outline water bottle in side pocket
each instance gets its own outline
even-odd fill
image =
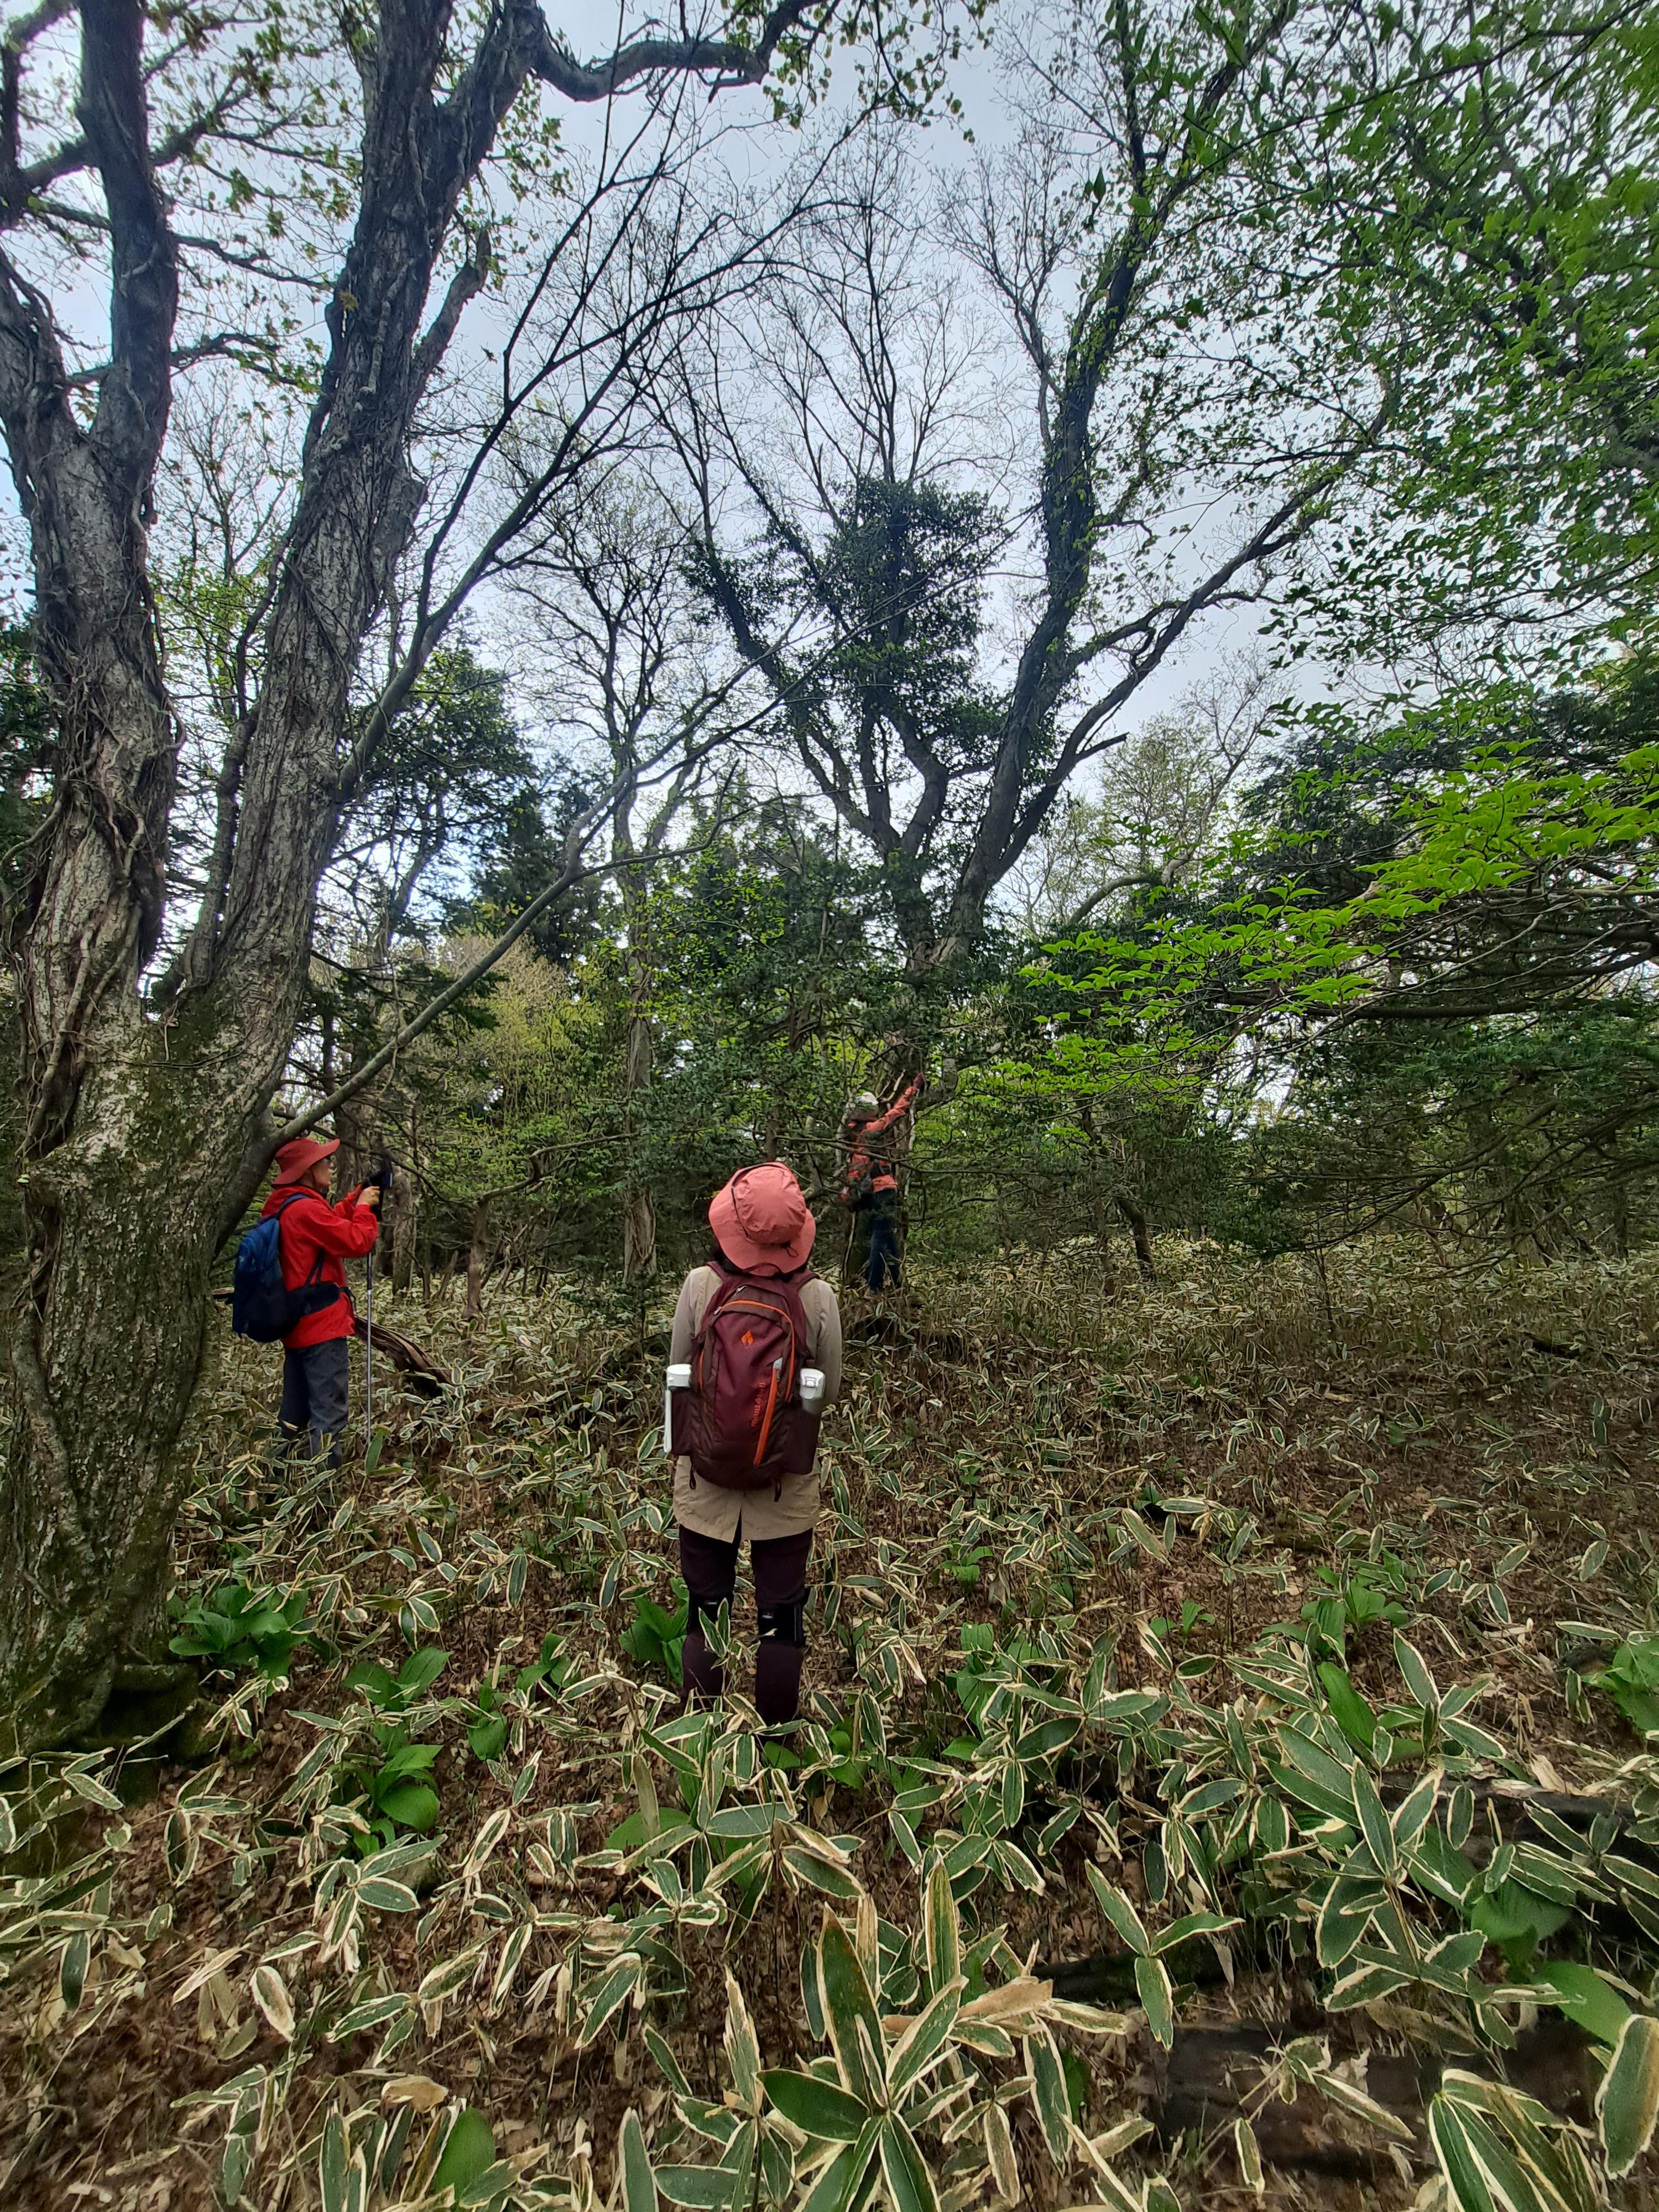
[[[688,1389],[691,1383],[691,1367],[690,1362],[672,1364],[665,1369],[663,1425],[663,1447],[665,1456],[674,1457],[672,1435],[673,1394],[676,1390]]]

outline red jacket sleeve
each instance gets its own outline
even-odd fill
[[[331,1206],[325,1205],[307,1208],[303,1224],[306,1236],[321,1250],[340,1257],[365,1255],[372,1249],[378,1237],[378,1217],[374,1211],[359,1205],[354,1194]]]
[[[863,1134],[868,1135],[883,1133],[907,1112],[921,1088],[922,1078],[919,1073],[906,1091],[884,1116],[865,1125]]]

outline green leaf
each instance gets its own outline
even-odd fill
[[[1544,2002],[1552,2002],[1595,2039],[1609,2045],[1617,2045],[1632,2014],[1631,2007],[1600,1972],[1587,1966],[1565,1961],[1550,1961],[1537,1967],[1532,1979]]]
[[[623,2212],[659,2212],[658,2190],[637,2109],[630,2106],[623,2116],[619,2133]]]
[[[402,1784],[378,1799],[379,1808],[398,1826],[420,1834],[434,1826],[441,1808],[436,1792],[425,1784]]]
[[[411,1653],[403,1664],[397,1679],[397,1686],[405,1698],[412,1698],[431,1686],[447,1663],[449,1656],[447,1652],[433,1647],[424,1647]]]
[[[1648,2014],[1633,2014],[1626,2022],[1596,2099],[1596,2116],[1609,2173],[1615,2179],[1628,2172],[1651,2141],[1659,2115],[1659,2021]]]
[[[787,2120],[818,2142],[854,2142],[872,2118],[869,2107],[843,2090],[817,2077],[788,2069],[768,2069],[760,2077],[769,2099]]]
[[[1512,1963],[1523,1963],[1531,1957],[1539,1942],[1559,1931],[1572,1917],[1568,1908],[1541,1898],[1516,1881],[1501,1882],[1496,1891],[1466,1900],[1466,1913],[1471,1925],[1502,1949]]]
[[[495,2163],[495,2154],[493,2131],[484,2117],[469,2106],[461,2109],[446,2137],[442,2153],[433,2173],[430,2186],[433,2194],[447,2187],[462,2191]]]
[[[1317,1673],[1326,1690],[1330,1710],[1346,1738],[1368,1755],[1372,1752],[1376,1728],[1376,1717],[1367,1700],[1355,1689],[1346,1670],[1328,1661],[1319,1664]]]
[[[476,1756],[487,1764],[499,1756],[507,1740],[509,1723],[500,1716],[489,1716],[475,1722],[467,1729],[469,1745]]]

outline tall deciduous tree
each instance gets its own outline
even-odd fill
[[[399,624],[404,652],[374,712],[353,714],[361,647],[387,607],[426,495],[412,441],[465,313],[491,276],[486,165],[526,100],[604,101],[630,87],[800,85],[819,70],[831,35],[868,27],[866,0],[741,1],[706,34],[642,35],[586,65],[551,32],[535,0],[502,0],[467,15],[424,0],[390,0],[313,27],[296,52],[286,14],[175,29],[132,0],[48,1],[9,30],[0,87],[0,423],[33,550],[36,649],[56,718],[52,805],[11,928],[16,1175],[23,1215],[7,1324],[15,1398],[0,1589],[0,1703],[25,1744],[84,1728],[122,1679],[146,1680],[146,1634],[185,1479],[173,1449],[202,1358],[209,1267],[264,1167],[267,1105],[287,1059],[304,981],[316,895],[343,807],[444,625],[517,532],[616,429],[617,363],[694,308],[720,224],[659,206],[668,124],[647,120],[607,173],[605,209],[546,210],[550,240],[496,368],[496,400],[485,429],[444,486]],[[243,343],[204,319],[205,273],[268,270],[278,247],[244,235],[255,165],[310,154],[299,191],[347,233],[323,312],[325,340],[293,496],[259,599],[256,676],[224,753],[197,913],[158,994],[143,986],[167,934],[179,734],[159,635],[150,542],[175,376],[185,360]],[[561,410],[563,434],[542,476],[469,547],[459,520],[507,427],[539,399]],[[102,254],[110,306],[107,356],[78,356],[70,331],[87,279],[65,251],[87,240]],[[343,108],[354,143],[317,143]],[[59,106],[66,70],[78,79],[72,123]]]
[[[1293,270],[1287,186],[1260,149],[1310,99],[1336,98],[1332,26],[1270,1],[1239,0],[1223,9],[1079,9],[1059,31],[1046,107],[953,210],[954,271],[938,276],[939,226],[892,144],[858,160],[799,267],[781,277],[740,366],[714,358],[688,375],[678,422],[699,512],[708,592],[813,790],[879,859],[912,975],[936,972],[981,935],[999,888],[1028,852],[1075,775],[1124,741],[1142,688],[1216,616],[1273,605],[1355,463],[1370,452],[1386,398],[1325,379],[1311,319],[1274,316],[1237,281],[1234,242],[1247,232]],[[1012,335],[1023,376],[993,376],[983,356],[988,316]]]

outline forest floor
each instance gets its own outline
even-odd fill
[[[868,2162],[897,2204],[1346,2205],[1408,2206],[1438,2170],[1429,2123],[1522,2134],[1537,2096],[1536,2160],[1598,2159],[1593,2099],[1626,2007],[1648,2005],[1659,1960],[1659,1765],[1636,1731],[1659,1560],[1659,1261],[1459,1267],[1400,1245],[1264,1266],[1169,1242],[1157,1286],[1107,1276],[1091,1246],[947,1272],[926,1267],[886,1310],[848,1298],[847,1395],[827,1425],[802,1726],[763,1756],[744,1701],[680,1716],[670,1491],[657,1437],[667,1308],[562,1282],[539,1296],[492,1285],[479,1322],[408,1297],[386,1316],[453,1366],[454,1387],[428,1403],[380,1378],[377,1448],[335,1474],[266,1463],[276,1358],[226,1340],[197,1421],[173,1610],[204,1644],[202,1703],[157,1746],[40,1759],[1,1778],[16,1838],[0,1879],[0,2204],[168,2212],[211,2205],[361,2212],[434,2197],[501,2205],[795,2203],[817,2161],[824,2204]],[[740,1585],[730,1674],[741,1689],[753,1607]],[[1646,2159],[1611,2199],[1649,2203]]]

